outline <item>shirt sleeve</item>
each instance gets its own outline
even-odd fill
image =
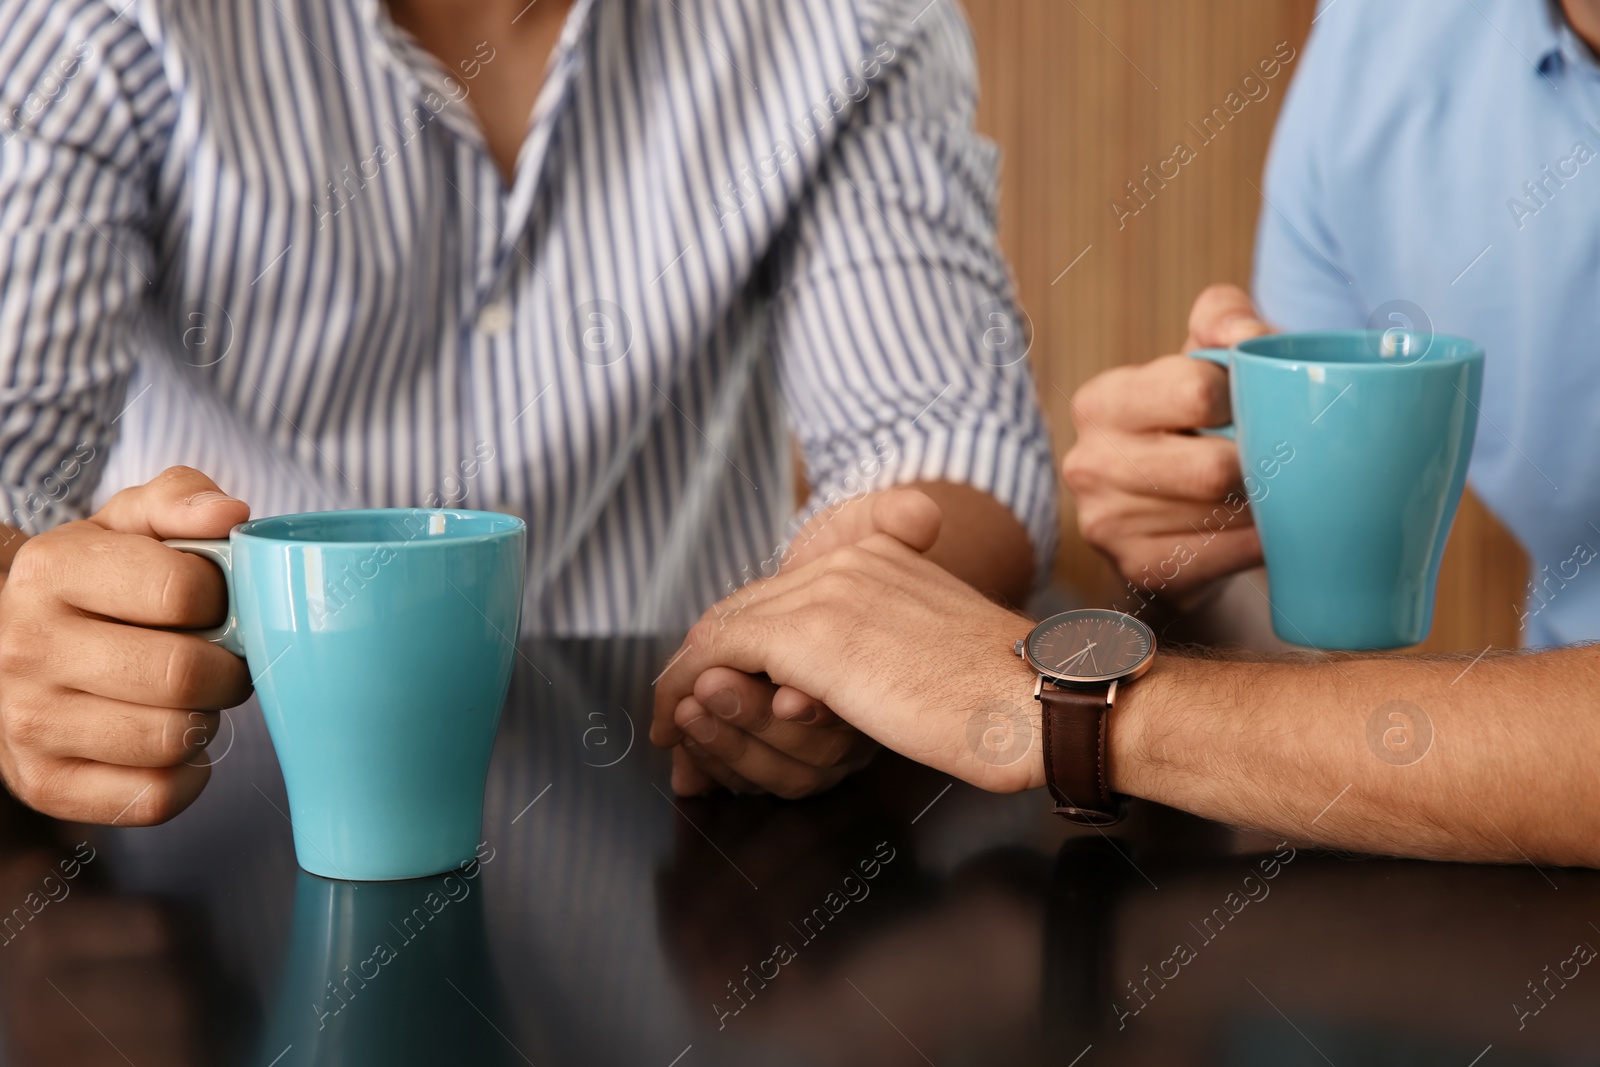
[[[1282,330],[1363,328],[1368,314],[1329,216],[1329,185],[1325,138],[1338,133],[1331,106],[1343,92],[1340,53],[1349,34],[1325,26],[1314,28],[1278,118],[1266,164],[1255,254],[1254,299],[1267,320]]]
[[[142,119],[161,92],[160,62],[133,23],[100,3],[12,0],[0,3],[0,68],[7,72],[0,87],[0,520],[34,534],[87,513],[101,456],[114,440],[155,271],[147,228],[148,192],[142,177],[150,154],[141,137]]]
[[[1056,486],[1051,448],[1026,356],[1032,333],[1018,306],[996,233],[998,150],[974,131],[976,76],[972,43],[958,5],[915,3],[887,21],[889,31],[865,33],[864,94],[841,124],[779,256],[774,324],[781,387],[803,453],[813,493],[806,516],[838,497],[915,481],[941,480],[967,484],[993,495],[1016,515],[1032,541],[1038,584],[1049,579],[1058,533]]]

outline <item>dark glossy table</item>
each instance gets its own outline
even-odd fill
[[[1594,872],[1444,865],[1315,853],[1139,803],[1112,836],[1072,830],[1046,813],[1041,795],[994,797],[887,755],[834,793],[797,804],[762,798],[675,799],[668,790],[668,759],[646,743],[650,682],[673,649],[658,641],[525,643],[491,770],[478,875],[361,885],[321,880],[296,870],[281,778],[254,704],[230,713],[213,750],[214,781],[193,809],[159,829],[98,830],[6,817],[0,906],[11,909],[0,950],[5,1065],[614,1064],[685,1067],[719,1064],[1053,1064],[1415,1065],[1600,1064],[1600,884]]]

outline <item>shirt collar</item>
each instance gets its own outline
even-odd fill
[[[400,67],[415,82],[418,68],[434,68],[439,79],[450,73],[393,21],[385,0],[357,0],[356,8],[361,21],[367,28],[381,56]],[[595,0],[575,0],[550,58],[550,70],[554,71],[572,63],[594,22],[590,14]]]
[[[1539,0],[1531,4],[1517,3],[1517,25],[1508,28],[1508,37],[1533,64],[1539,75],[1550,75],[1568,67],[1600,74],[1600,64],[1591,48],[1573,30],[1558,0]]]
[[[380,58],[398,72],[410,95],[419,98],[429,94],[445,100],[454,99],[460,92],[460,77],[445,67],[392,19],[386,0],[357,0],[357,11]],[[591,12],[597,0],[575,0],[550,57],[545,84],[536,102],[534,120],[543,112],[556,110],[564,103],[575,71],[581,62],[583,47],[596,21]],[[437,112],[444,124],[456,135],[471,143],[482,144],[482,134],[476,120],[458,108],[443,108]],[[446,78],[454,79],[458,85],[452,90]]]

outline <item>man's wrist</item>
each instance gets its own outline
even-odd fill
[[[1011,620],[997,627],[984,643],[991,651],[969,678],[981,694],[959,740],[960,750],[950,771],[966,781],[990,792],[1013,793],[1041,787],[1044,783],[1040,703],[1032,697],[1038,676],[1013,649],[1036,625],[1033,620],[1007,612]]]
[[[1149,796],[1144,786],[1144,770],[1149,758],[1150,724],[1172,700],[1175,687],[1182,685],[1186,674],[1182,668],[1184,657],[1158,653],[1149,671],[1135,683],[1120,686],[1106,722],[1107,780],[1112,792],[1130,796]]]
[[[1019,791],[1043,789],[1047,784],[1043,753],[1043,704],[1035,699],[1033,703],[1033,716],[1034,735],[1037,740],[1031,747],[1023,762],[1026,774]]]

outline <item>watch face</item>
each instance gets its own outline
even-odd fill
[[[1121,679],[1132,680],[1145,672],[1153,659],[1155,644],[1153,632],[1139,620],[1120,612],[1104,609],[1087,609],[1066,612],[1044,620],[1029,634],[1024,648],[1026,659],[1035,670],[1046,678],[1073,685],[1089,685]]]

